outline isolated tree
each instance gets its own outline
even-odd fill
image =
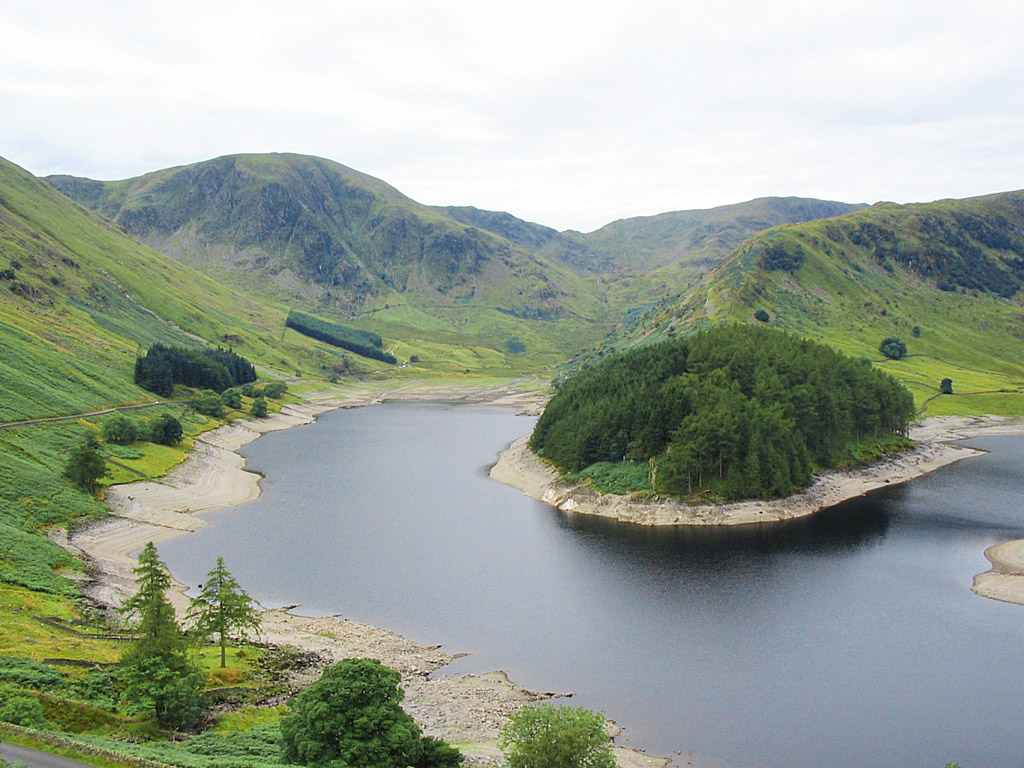
[[[102,435],[105,442],[125,445],[136,441],[139,437],[139,426],[136,420],[120,412],[115,412],[105,419],[102,426]]]
[[[770,321],[770,315],[766,310],[762,309],[758,309],[754,314],[755,319],[763,323],[766,323]]]
[[[499,744],[505,753],[507,768],[615,768],[616,762],[611,752],[611,744],[605,729],[605,721],[602,716],[587,709],[545,705],[526,708],[511,717],[509,723],[502,729]]]
[[[224,391],[221,395],[221,400],[224,405],[230,408],[236,409],[241,408],[242,403],[240,390],[233,388]]]
[[[149,439],[154,443],[171,446],[175,445],[180,442],[183,436],[183,428],[180,421],[170,413],[165,412],[156,417],[149,425]]]
[[[251,406],[250,412],[253,417],[260,418],[266,417],[268,408],[267,407],[266,400],[261,396],[255,398]]]
[[[202,674],[189,657],[186,639],[179,630],[173,608],[166,597],[170,577],[165,565],[159,560],[155,546],[150,541],[141,552],[134,572],[138,588],[137,593],[123,604],[121,611],[134,618],[134,628],[137,638],[122,656],[119,668],[119,677],[124,687],[124,699],[153,710],[159,725],[178,730],[190,730],[202,714]]]
[[[106,462],[95,436],[90,435],[85,441],[74,448],[69,455],[64,468],[64,476],[91,494],[95,494],[98,488],[99,480],[107,475]]]
[[[284,395],[287,390],[287,386],[284,382],[278,381],[273,381],[265,385],[264,390],[264,395],[273,399],[279,399]]]
[[[235,579],[225,568],[223,558],[218,556],[215,568],[207,574],[207,580],[199,596],[192,601],[186,618],[193,622],[193,633],[204,640],[212,636],[217,638],[221,654],[220,667],[226,668],[226,651],[228,640],[232,637],[243,637],[251,630],[258,631],[260,622],[257,612],[257,603],[243,590]]]
[[[882,341],[879,347],[879,351],[889,359],[899,360],[906,356],[908,350],[906,344],[902,342],[899,338],[893,337],[888,337]]]
[[[282,760],[286,763],[305,765],[335,765],[347,768],[449,768],[462,764],[462,755],[447,744],[434,739],[424,739],[418,726],[400,706],[404,694],[399,687],[400,674],[376,660],[349,658],[325,669],[322,677],[297,695],[291,702],[291,713],[281,721]]]
[[[948,378],[943,378],[940,383],[940,393],[945,394],[953,394],[953,383],[952,379]]]
[[[193,408],[199,413],[210,417],[221,418],[224,416],[224,408],[220,395],[211,389],[206,389],[201,392],[200,397],[193,402]]]

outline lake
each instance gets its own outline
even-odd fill
[[[1024,767],[1024,607],[984,599],[970,592],[971,577],[989,566],[981,553],[989,544],[1024,535],[1024,437],[987,438],[968,443],[991,452],[895,488],[888,488],[804,520],[731,528],[650,529],[562,513],[487,478],[487,469],[510,441],[531,431],[533,420],[503,409],[437,404],[395,403],[325,414],[313,425],[267,435],[243,449],[250,468],[266,474],[258,501],[206,516],[211,526],[160,545],[160,553],[178,579],[196,585],[220,555],[247,591],[267,606],[299,603],[306,615],[342,614],[467,656],[444,670],[448,673],[502,669],[528,689],[575,692],[571,703],[602,711],[627,729],[618,742],[677,758],[677,764],[747,768],[914,766],[941,768],[951,760],[970,768]]]

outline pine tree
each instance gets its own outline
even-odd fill
[[[155,546],[149,541],[139,555],[138,565],[134,570],[139,591],[123,605],[122,612],[136,617],[134,630],[139,637],[121,657],[119,676],[125,688],[125,699],[153,709],[157,720],[162,726],[183,730],[192,729],[202,712],[202,674],[189,657],[186,639],[179,630],[173,608],[165,596],[171,579],[165,565],[159,560]]]
[[[212,635],[218,638],[221,654],[220,668],[225,668],[227,642],[234,632],[244,635],[250,630],[258,631],[260,623],[257,613],[257,603],[250,598],[224,566],[223,557],[218,557],[215,567],[208,574],[200,595],[192,601],[187,618],[193,622],[193,633],[204,640]]]

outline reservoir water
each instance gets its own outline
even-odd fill
[[[468,652],[444,673],[502,669],[528,689],[575,692],[569,703],[603,711],[627,729],[619,741],[688,764],[742,768],[942,767],[952,760],[968,768],[1021,768],[1024,760],[1024,609],[971,594],[971,577],[989,567],[981,552],[997,541],[1024,536],[1024,437],[989,438],[968,443],[992,452],[801,521],[726,529],[647,529],[562,513],[487,478],[486,470],[509,441],[529,432],[534,420],[497,408],[400,403],[327,413],[313,425],[267,435],[243,449],[250,468],[266,474],[258,501],[207,516],[209,527],[160,545],[161,554],[179,580],[199,584],[219,554],[248,592],[268,606],[299,603],[308,615],[337,614],[391,629],[424,644],[443,643],[448,653]]]

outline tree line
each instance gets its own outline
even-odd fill
[[[895,379],[825,346],[763,327],[738,325],[717,327],[680,339],[634,349],[608,359],[562,383],[535,427],[530,443],[533,450],[565,472],[578,472],[598,462],[649,462],[654,491],[672,495],[687,495],[706,488],[727,499],[785,496],[809,484],[815,468],[834,466],[865,439],[905,434],[915,414],[912,394]]]
[[[291,309],[286,320],[286,326],[310,337],[363,356],[394,365],[397,361],[393,355],[383,350],[383,341],[380,335],[372,332],[354,328],[330,321],[297,310]]]
[[[134,372],[134,382],[140,387],[165,397],[172,397],[174,385],[179,384],[200,389],[209,389],[219,393],[231,387],[242,385],[256,380],[256,370],[248,360],[232,351],[221,348],[201,348],[174,346],[157,343],[150,348],[145,356],[137,359]]]

